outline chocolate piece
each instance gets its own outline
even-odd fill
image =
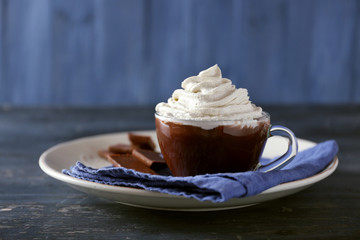
[[[155,149],[155,145],[150,136],[139,135],[131,133],[128,133],[128,135],[129,139],[132,144],[134,148],[138,148],[142,149],[153,150]]]
[[[99,149],[98,154],[101,158],[107,159],[108,155],[112,153],[111,152],[107,150],[100,150]]]
[[[156,175],[156,173],[150,168],[146,166],[140,161],[137,158],[130,154],[109,154],[107,158],[115,167],[123,167],[135,170],[140,172],[152,174]]]
[[[114,145],[113,145],[109,147],[109,152],[116,153],[131,153],[133,148],[130,145],[126,144],[120,144],[122,143]]]
[[[135,149],[132,151],[132,155],[135,157],[145,165],[154,169],[158,169],[163,168],[167,166],[165,160],[162,158],[160,153],[148,150],[139,149]]]
[[[114,167],[121,167],[120,163],[119,163],[113,158],[115,157],[119,155],[120,154],[111,154],[111,153],[107,155],[106,158]]]
[[[98,155],[103,158],[107,159],[113,166],[118,167],[123,167],[135,170],[141,172],[153,174],[158,174],[151,169],[152,168],[157,170],[159,169],[163,169],[167,166],[164,159],[161,157],[160,153],[154,152],[155,145],[150,136],[140,135],[129,133],[127,134],[132,145],[120,143],[110,146],[109,146],[108,150],[102,150],[98,151]]]

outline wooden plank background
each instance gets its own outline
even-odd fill
[[[182,80],[216,63],[221,67],[224,76],[232,79],[236,86],[248,88],[252,101],[259,104],[284,103],[360,103],[360,2],[355,0],[276,1],[256,0],[241,1],[233,0],[186,0],[182,1],[150,0],[0,0],[0,105],[31,106],[90,106],[154,104],[160,101],[166,101],[174,89],[179,88]]]

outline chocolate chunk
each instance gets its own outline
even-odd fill
[[[121,155],[119,154],[113,154],[109,153],[111,154],[106,155],[106,159],[115,167],[121,167],[120,163],[119,163],[113,158],[116,157],[117,155]]]
[[[137,158],[130,154],[109,154],[107,158],[115,167],[123,167],[135,170],[140,172],[152,174],[156,175],[156,173],[150,168],[146,166],[140,161]]]
[[[138,148],[142,149],[153,150],[155,149],[155,145],[150,136],[139,135],[131,133],[128,133],[128,135],[129,139],[132,144],[134,148]]]
[[[101,158],[107,159],[108,155],[112,153],[111,152],[107,150],[100,150],[99,149],[98,154]]]
[[[113,145],[109,147],[109,152],[116,153],[131,153],[133,148],[130,145],[126,144],[120,144],[122,143],[114,145]]]
[[[132,145],[120,143],[108,147],[108,150],[104,150],[98,151],[98,155],[103,158],[107,159],[113,166],[118,167],[123,167],[135,170],[141,172],[153,174],[158,174],[152,169],[161,171],[167,167],[165,162],[160,153],[154,151],[155,145],[150,136],[140,135],[128,133],[128,137]]]
[[[135,149],[132,151],[132,155],[135,157],[145,165],[154,169],[156,169],[163,168],[167,166],[165,160],[162,158],[160,153],[148,150],[140,149]]]

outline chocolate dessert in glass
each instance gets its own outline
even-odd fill
[[[297,140],[291,131],[281,126],[271,127],[270,120],[270,115],[257,106],[250,102],[247,90],[242,88],[237,89],[228,78],[222,78],[220,67],[216,65],[212,67],[184,80],[181,85],[183,89],[176,89],[167,103],[159,103],[156,107],[155,119],[157,136],[161,152],[169,168],[174,176],[192,176],[203,174],[252,171],[261,169],[267,171],[284,167],[297,153]],[[267,139],[273,135],[280,135],[289,139],[289,147],[286,155],[262,167],[259,161]]]

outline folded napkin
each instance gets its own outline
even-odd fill
[[[63,170],[64,174],[81,179],[104,184],[119,186],[133,187],[170,194],[194,198],[202,201],[209,200],[213,202],[223,202],[233,198],[239,198],[258,194],[267,189],[282,183],[288,182],[305,178],[313,175],[324,169],[333,159],[338,151],[338,145],[333,139],[319,144],[307,150],[298,153],[291,163],[280,170],[275,170],[265,173],[257,171],[253,171],[234,173],[224,173],[200,175],[189,177],[179,177],[156,175],[147,174],[120,167],[107,167],[95,169],[78,162],[68,170]]]

